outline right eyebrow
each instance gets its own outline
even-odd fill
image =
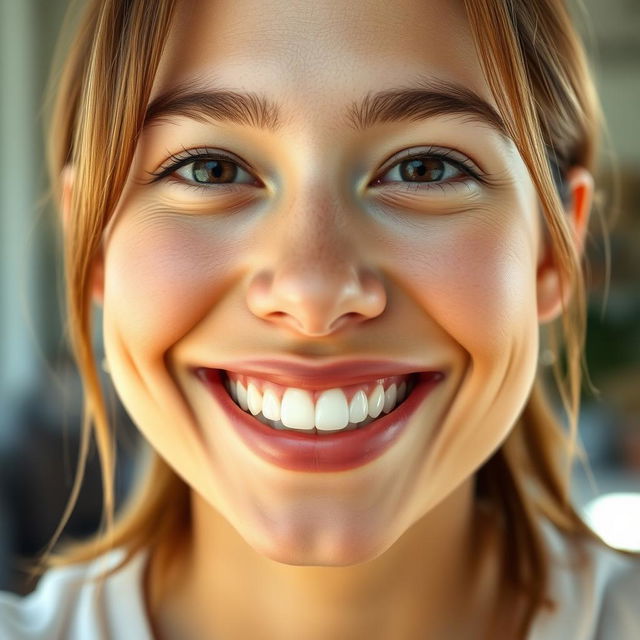
[[[215,121],[222,122],[230,122],[274,132],[278,131],[281,126],[279,106],[270,101],[268,97],[250,92],[241,92],[223,89],[201,87],[192,83],[187,83],[171,89],[154,99],[147,107],[144,122],[144,128],[157,121],[180,116],[203,122]]]
[[[489,126],[503,137],[508,138],[507,127],[496,109],[472,90],[460,84],[426,77],[415,86],[394,88],[366,94],[364,98],[349,105],[344,114],[347,126],[356,131],[365,130],[386,122],[419,121],[442,115],[460,116]],[[273,132],[279,131],[282,126],[282,107],[265,95],[197,85],[193,83],[186,83],[169,90],[154,99],[147,108],[144,123],[145,127],[155,122],[178,116],[187,117],[199,121],[229,122]]]

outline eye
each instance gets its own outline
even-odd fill
[[[173,156],[156,172],[152,174],[155,182],[166,178],[187,184],[196,187],[205,188],[218,187],[229,188],[241,184],[260,184],[237,160],[228,156],[216,153],[206,152],[202,150],[185,150],[182,154]]]
[[[481,177],[468,158],[455,156],[453,151],[429,151],[419,153],[405,152],[402,160],[394,164],[373,182],[374,186],[391,183],[400,183],[414,189],[428,189],[437,186],[441,188],[450,183],[460,182],[470,178],[481,181]]]
[[[201,158],[196,160],[191,161],[174,171],[175,174],[186,181],[202,185],[206,184],[210,185],[235,183],[237,178],[246,183],[250,183],[254,181],[252,177],[247,172],[232,161],[218,158]]]

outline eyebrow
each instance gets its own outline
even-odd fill
[[[415,86],[394,88],[368,93],[361,100],[351,103],[343,113],[345,124],[353,130],[362,131],[386,122],[420,121],[439,116],[458,116],[487,125],[497,131],[502,137],[508,138],[507,127],[496,109],[472,90],[462,85],[449,81],[427,78],[418,82]],[[213,121],[235,123],[275,133],[282,128],[282,107],[265,95],[201,86],[194,83],[185,83],[167,91],[154,99],[148,106],[145,114],[144,127],[160,121],[180,116],[204,122]]]

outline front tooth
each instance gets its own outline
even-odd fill
[[[238,380],[236,385],[236,389],[237,401],[243,410],[248,410],[247,392],[243,384]]]
[[[382,384],[377,384],[375,388],[371,393],[368,398],[368,412],[369,416],[373,418],[377,418],[382,411],[384,404],[384,390]]]
[[[395,407],[397,398],[397,387],[394,382],[384,393],[385,399],[384,398],[383,412],[388,413]]]
[[[305,390],[293,388],[287,388],[282,398],[281,407],[281,420],[285,427],[292,429],[305,430],[312,430],[314,426],[315,415],[313,399],[310,393]]]
[[[368,414],[368,403],[366,394],[363,390],[359,390],[353,397],[350,403],[349,410],[349,419],[351,423],[359,423],[365,420]]]
[[[349,421],[349,409],[345,395],[341,389],[331,389],[322,392],[318,398],[315,408],[315,426],[318,430],[325,431],[333,431],[342,429],[348,425]]]
[[[249,383],[247,394],[247,403],[249,411],[255,416],[262,411],[262,406],[263,402],[262,395],[258,389],[253,383]]]
[[[280,416],[281,410],[281,405],[280,401],[275,393],[272,389],[267,389],[264,394],[262,404],[262,414],[268,419],[274,421],[278,421],[282,418]]]

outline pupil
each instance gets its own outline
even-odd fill
[[[237,168],[232,162],[210,159],[205,160],[198,160],[193,163],[193,169],[192,169],[194,180],[201,183],[210,183],[222,179],[229,182],[235,178],[237,172]]]
[[[401,163],[400,170],[403,179],[417,181],[421,178],[426,178],[426,181],[436,181],[442,179],[444,172],[444,162],[436,158],[427,158],[423,159],[412,159]]]

